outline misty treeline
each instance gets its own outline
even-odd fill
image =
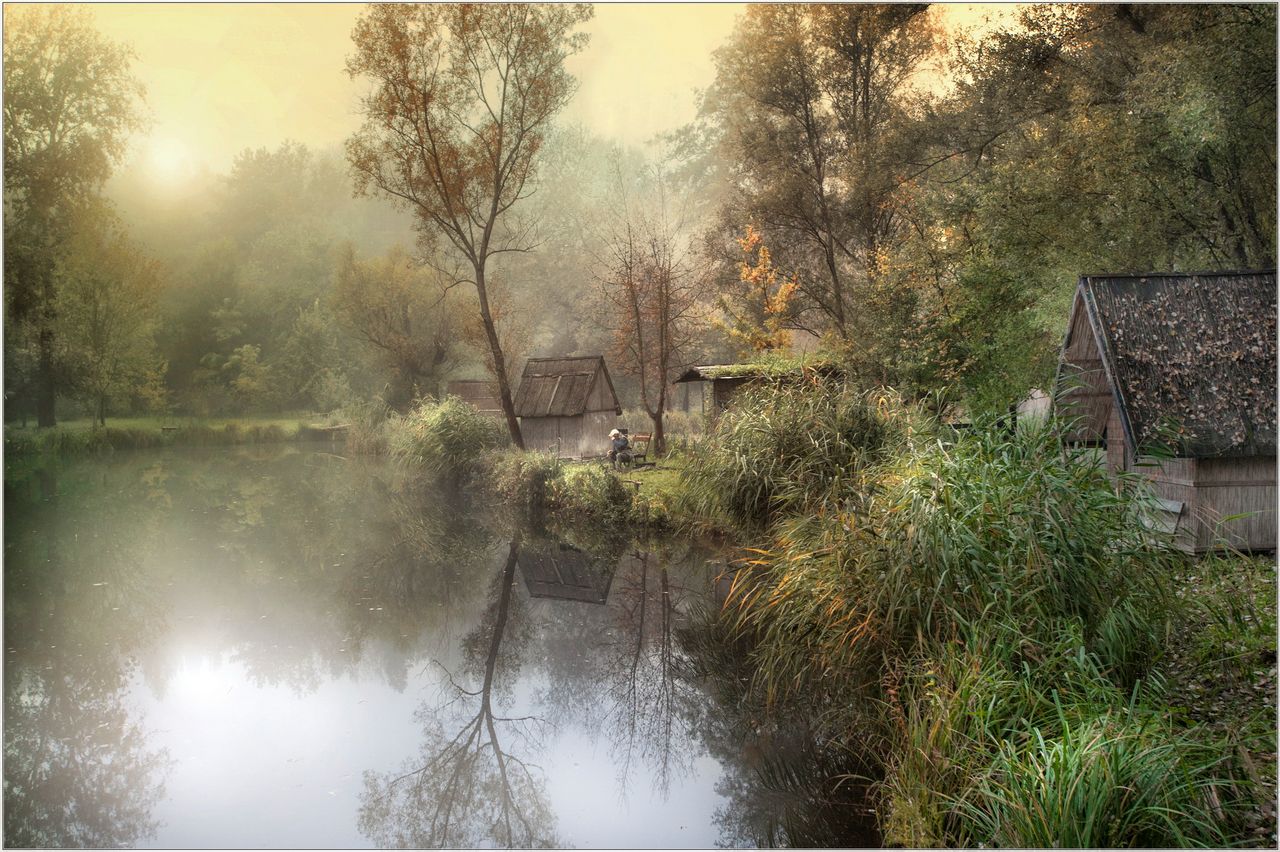
[[[507,404],[525,357],[605,352],[624,403],[660,417],[674,375],[690,363],[720,362],[787,347],[825,350],[868,383],[975,407],[1006,404],[1048,379],[1079,273],[1269,267],[1275,264],[1276,7],[1269,5],[1032,6],[975,35],[945,31],[927,5],[752,6],[721,49],[695,123],[635,151],[555,119],[576,88],[563,60],[583,48],[590,7],[372,7],[360,17],[350,53],[333,61],[372,86],[346,150],[316,151],[292,142],[239,154],[230,169],[163,190],[115,169],[146,128],[129,52],[96,34],[86,13],[65,8],[27,10],[5,28],[5,390],[7,419],[95,416],[153,412],[193,415],[337,411],[376,401],[401,411],[451,378],[500,378]]]

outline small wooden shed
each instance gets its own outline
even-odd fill
[[[609,444],[608,434],[622,412],[603,355],[562,358],[532,358],[527,361],[514,402],[516,415],[521,418],[521,431],[527,448],[555,452],[567,457],[604,456]]]
[[[1069,440],[1104,448],[1109,472],[1131,471],[1149,479],[1164,511],[1164,526],[1179,530],[1178,545],[1188,552],[1204,552],[1226,546],[1252,551],[1275,550],[1277,533],[1276,417],[1277,305],[1275,270],[1261,272],[1084,276],[1079,281],[1057,371],[1055,392],[1057,411],[1072,423]],[[1163,446],[1175,456],[1154,461],[1146,451]]]
[[[813,370],[824,375],[838,375],[841,371],[835,364],[820,362],[785,370],[774,369],[756,364],[734,364],[691,366],[672,382],[676,384],[699,382],[710,384],[710,393],[703,392],[704,412],[713,420],[729,406],[733,398],[746,386],[766,380],[778,382],[799,379],[805,375],[806,370]]]
[[[481,413],[486,415],[505,420],[505,416],[502,410],[498,389],[495,383],[481,380],[458,380],[448,382],[446,386],[446,393],[460,398]]]

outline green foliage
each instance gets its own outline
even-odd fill
[[[560,476],[551,482],[548,492],[550,503],[558,517],[584,521],[622,528],[628,525],[633,493],[613,471],[601,465],[588,464],[563,467]]]
[[[764,544],[742,558],[726,607],[742,636],[749,639],[752,690],[771,702],[805,699],[818,707],[822,734],[883,771],[881,821],[888,841],[908,845],[1158,845],[1221,842],[1240,800],[1232,775],[1214,755],[1222,752],[1201,729],[1176,732],[1161,707],[1161,680],[1152,673],[1173,607],[1168,584],[1183,558],[1140,523],[1145,494],[1135,480],[1116,488],[1091,455],[1063,448],[1052,423],[1011,433],[995,424],[980,424],[957,438],[939,441],[890,404],[874,416],[879,442],[766,441],[784,411],[807,423],[826,423],[841,396],[818,384],[760,388],[736,414],[755,417],[755,429],[728,420],[689,461],[688,488],[731,496],[745,474],[700,482],[711,459],[733,459],[717,442],[756,447],[767,471],[791,471],[753,522],[764,525]],[[856,475],[840,473],[826,446],[840,447]]]
[[[561,466],[554,453],[530,452],[512,448],[492,452],[485,458],[486,482],[490,491],[508,505],[536,518],[547,506],[549,483],[560,475]]]
[[[982,843],[1002,847],[1041,848],[1160,848],[1226,845],[1220,789],[1229,786],[1213,777],[1222,754],[1144,713],[1109,712],[1074,724],[1066,720],[1050,734],[1035,728],[1023,742],[1001,742],[993,763],[960,811],[959,845]]]
[[[347,451],[354,454],[380,455],[387,452],[390,409],[384,403],[374,401],[362,403],[351,403],[342,410],[340,420],[347,425],[346,446]]]
[[[743,527],[758,527],[786,512],[798,513],[859,492],[864,468],[886,454],[895,430],[879,415],[873,398],[841,382],[822,378],[817,372],[807,370],[802,377],[785,378],[742,389],[705,439],[690,450],[683,476],[693,506],[703,515],[722,515]]]
[[[425,400],[407,414],[390,420],[388,445],[392,457],[403,466],[428,472],[440,478],[460,484],[478,470],[482,454],[506,444],[504,428],[496,419],[480,413],[473,407],[457,397],[448,396],[439,401]]]
[[[549,520],[621,529],[631,526],[634,494],[612,470],[598,463],[561,463],[554,454],[510,449],[489,454],[485,460],[485,477],[490,493],[534,522],[539,523]]]

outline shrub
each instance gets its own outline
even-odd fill
[[[505,432],[497,421],[478,412],[470,405],[456,397],[449,396],[440,401],[426,400],[405,416],[390,422],[388,443],[391,456],[404,466],[425,471],[458,485],[477,470],[482,454],[505,443]]]
[[[1150,660],[1162,633],[1168,600],[1163,580],[1181,560],[1177,554],[1145,533],[1138,520],[1139,498],[1130,488],[1116,493],[1105,472],[1088,458],[1065,452],[1049,430],[1025,431],[1011,437],[997,428],[978,429],[950,445],[937,442],[917,447],[878,472],[879,493],[852,509],[830,507],[778,525],[771,547],[761,549],[755,562],[767,572],[758,584],[741,583],[737,596],[743,623],[759,635],[760,676],[776,688],[815,682],[826,669],[864,672],[885,654],[902,660],[924,641],[948,642],[978,623],[1007,630],[1033,657],[1054,644],[1064,621],[1078,620],[1084,645],[1117,683],[1132,683]]]
[[[523,511],[531,517],[540,517],[540,513],[546,508],[548,497],[548,486],[560,473],[560,463],[554,453],[520,451],[512,447],[488,453],[483,460],[488,487],[497,498],[508,505]]]
[[[388,451],[388,426],[390,410],[386,404],[378,400],[367,402],[358,402],[347,405],[341,412],[341,420],[348,425],[346,437],[346,451],[352,454],[379,455]]]
[[[552,481],[549,492],[550,502],[557,516],[563,519],[589,520],[617,527],[625,526],[628,522],[634,493],[610,470],[598,464],[586,464],[562,468],[561,476]]]
[[[861,492],[862,473],[869,464],[884,457],[894,431],[869,397],[844,384],[808,371],[802,381],[777,381],[746,389],[721,416],[707,438],[691,448],[683,476],[692,505],[704,515],[721,514],[745,528],[759,528],[783,514],[804,512],[834,500],[841,500]]]

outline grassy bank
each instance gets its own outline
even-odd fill
[[[215,446],[269,443],[298,440],[308,437],[306,424],[300,418],[221,418],[199,419],[125,418],[110,420],[106,426],[97,427],[89,420],[67,421],[48,429],[6,425],[4,431],[5,453],[13,457],[42,455],[71,456],[126,449],[142,449],[171,446]]]
[[[775,707],[802,700],[819,711],[819,738],[874,778],[877,810],[886,842],[910,846],[1217,846],[1258,841],[1274,829],[1275,709],[1257,691],[1258,678],[1274,677],[1274,582],[1252,570],[1254,597],[1227,591],[1245,560],[1191,563],[1145,529],[1147,498],[1136,480],[1116,489],[1091,455],[1064,449],[1052,428],[1018,433],[980,427],[957,440],[884,396],[867,398],[848,388],[816,382],[807,388],[762,390],[728,413],[686,465],[676,499],[733,525],[745,547],[726,612],[750,653],[750,692]],[[1190,713],[1183,671],[1215,671],[1234,658],[1254,665],[1222,712]],[[1179,646],[1188,663],[1174,664]]]

